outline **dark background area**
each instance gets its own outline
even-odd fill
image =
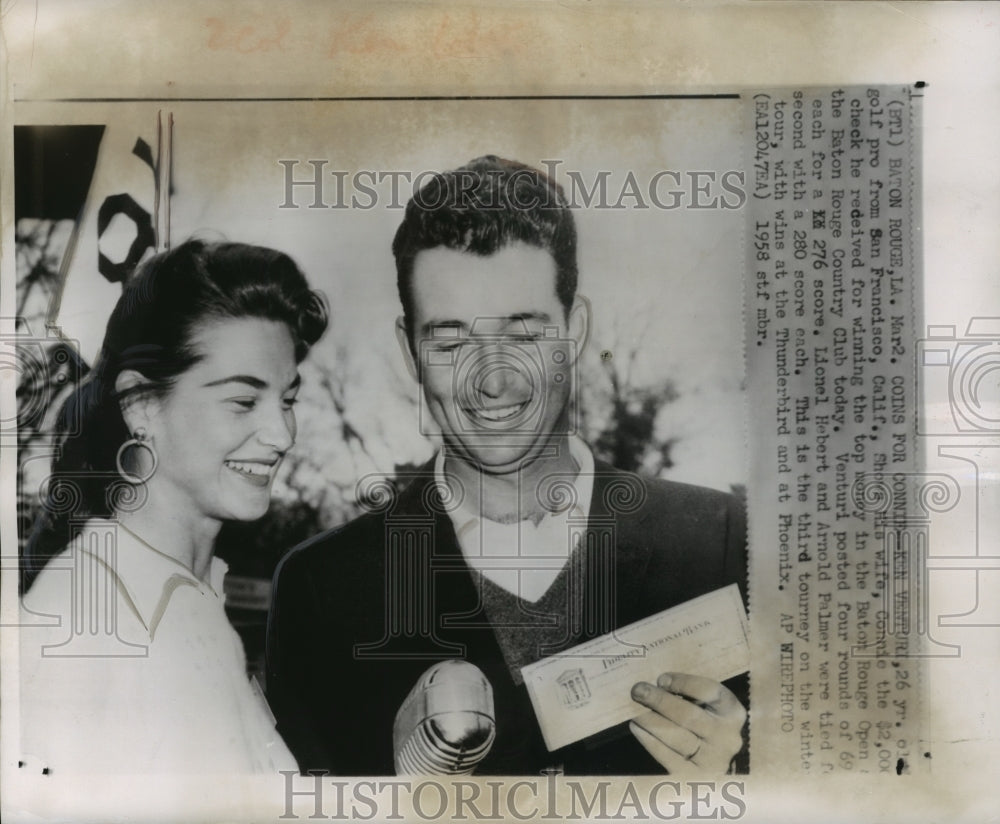
[[[15,175],[15,221],[30,217],[53,220],[77,218],[84,204],[96,164],[99,146],[105,127],[101,125],[85,126],[14,126]]]

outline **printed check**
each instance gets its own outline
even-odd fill
[[[630,698],[631,687],[638,681],[654,682],[662,672],[686,672],[723,681],[749,670],[748,622],[738,587],[734,584],[689,601],[522,668],[521,671],[548,749],[555,750],[635,717],[647,710]]]

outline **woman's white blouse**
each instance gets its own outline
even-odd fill
[[[21,602],[20,768],[47,774],[122,773],[253,774],[298,768],[277,731],[260,689],[248,680],[242,642],[225,615],[222,582],[227,567],[221,559],[213,559],[208,584],[199,580],[181,564],[142,543],[112,521],[93,520],[66,550],[49,562]]]

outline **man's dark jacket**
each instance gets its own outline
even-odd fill
[[[479,666],[493,686],[497,722],[496,741],[476,773],[523,775],[554,767],[571,774],[638,774],[663,772],[623,725],[551,753],[546,749],[524,685],[514,683],[493,630],[485,616],[475,574],[468,569],[434,478],[433,462],[416,474],[398,496],[387,482],[369,489],[369,513],[339,528],[321,534],[291,550],[276,570],[267,641],[267,694],[282,734],[303,770],[326,770],[337,775],[393,775],[392,727],[396,711],[421,674],[436,661],[461,657]],[[746,600],[746,538],[743,506],[731,495],[695,486],[641,478],[597,462],[584,551],[584,591],[600,602],[586,605],[579,625],[562,646],[570,646],[735,582]],[[748,705],[746,676],[726,683]],[[746,744],[736,767],[745,769]]]

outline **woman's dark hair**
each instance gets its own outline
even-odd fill
[[[137,395],[163,397],[181,375],[204,356],[191,344],[201,324],[210,320],[257,318],[285,323],[292,334],[297,362],[302,360],[327,327],[328,313],[324,296],[312,289],[291,257],[271,249],[238,243],[213,243],[191,240],[149,259],[128,282],[109,319],[102,347],[93,368],[61,408],[56,426],[58,447],[40,517],[29,541],[22,576],[24,590],[52,555],[61,550],[71,538],[71,521],[80,523],[91,517],[110,517],[116,507],[116,495],[135,496],[137,492],[116,471],[116,456],[121,445],[131,437],[122,415],[122,401]],[[146,379],[122,393],[116,391],[116,379],[124,370],[133,370]]]

